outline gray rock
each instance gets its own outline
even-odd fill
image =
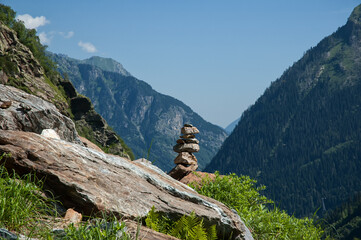
[[[80,140],[72,120],[61,114],[53,104],[43,100],[40,98],[26,93],[13,87],[0,84],[0,95],[2,99],[6,99],[12,103],[7,109],[0,108],[0,129],[9,130],[14,130],[38,133],[39,134],[45,129],[53,129],[58,134],[61,139],[71,142],[82,144]]]
[[[244,239],[243,234],[246,230],[245,226],[232,211],[223,204],[213,199],[200,195],[186,185],[175,180],[153,165],[146,162],[134,163],[124,158],[99,152],[73,143],[55,139],[46,138],[36,133],[6,130],[0,130],[0,154],[6,152],[11,154],[5,159],[5,167],[14,169],[18,173],[34,172],[38,177],[46,179],[45,187],[53,192],[66,208],[72,208],[86,215],[101,211],[105,211],[126,218],[134,219],[145,216],[153,206],[159,211],[172,218],[188,214],[194,211],[196,215],[204,219],[205,224],[217,224],[219,233],[227,238],[232,235],[232,239]]]

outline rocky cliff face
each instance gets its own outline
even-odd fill
[[[53,103],[62,114],[69,117],[72,116],[79,133],[107,151],[111,153],[126,156],[132,151],[125,151],[126,146],[115,132],[110,129],[106,122],[94,109],[90,101],[85,97],[78,95],[71,82],[65,80],[56,72],[50,76],[46,75],[43,67],[34,56],[30,49],[20,42],[15,31],[14,31],[0,22],[0,83],[13,86],[39,97],[48,102]],[[6,97],[0,96],[1,100],[6,101]]]
[[[123,137],[126,142],[138,157],[146,157],[150,149],[149,159],[164,170],[168,171],[174,167],[173,160],[176,155],[172,150],[173,144],[179,136],[179,129],[186,123],[190,123],[198,127],[201,132],[198,137],[200,144],[200,150],[197,154],[198,164],[200,169],[204,168],[219,148],[227,135],[225,131],[219,127],[207,122],[194,112],[187,106],[178,100],[168,96],[159,93],[152,89],[150,85],[128,74],[123,74],[120,72],[111,72],[109,67],[98,63],[102,58],[97,57],[97,61],[91,59],[82,61],[69,58],[63,55],[51,55],[54,60],[58,63],[60,71],[71,80],[79,92],[90,98],[94,104],[95,108],[108,122],[119,135]]]
[[[19,174],[33,172],[40,178],[46,179],[45,186],[67,208],[73,208],[85,215],[94,214],[101,211],[105,211],[126,219],[135,219],[141,217],[145,217],[153,205],[160,212],[171,218],[179,217],[194,211],[196,215],[203,218],[206,224],[216,224],[219,235],[229,237],[233,239],[252,239],[239,216],[222,204],[212,199],[200,195],[190,188],[172,178],[146,160],[133,162],[128,159],[113,155],[109,155],[83,146],[78,140],[78,136],[71,120],[58,112],[54,105],[12,87],[0,85],[0,94],[6,98],[6,102],[11,104],[1,105],[0,112],[0,155],[8,153],[4,160],[6,168],[15,170]],[[60,135],[60,139],[43,136],[38,133],[48,127],[52,128]]]

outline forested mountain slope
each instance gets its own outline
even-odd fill
[[[361,238],[361,193],[358,193],[351,199],[344,203],[339,207],[332,211],[327,213],[325,217],[324,225],[326,230],[325,233],[328,236],[332,237],[332,239],[352,240],[356,240]]]
[[[267,185],[266,195],[275,200],[281,207],[298,216],[313,214],[321,205],[324,197],[327,209],[332,208],[361,190],[361,111],[361,5],[354,9],[346,24],[331,35],[322,40],[317,46],[307,51],[301,59],[283,73],[248,110],[244,112],[237,126],[205,170],[210,171],[218,170],[222,173],[234,172],[249,175],[258,179],[261,184]]]
[[[200,152],[196,153],[200,169],[204,168],[210,161],[220,147],[227,135],[223,129],[208,122],[203,119],[182,102],[172,97],[161,94],[152,89],[150,85],[132,76],[118,63],[113,60],[96,57],[84,60],[76,60],[63,55],[58,55],[49,53],[53,60],[57,62],[59,70],[70,79],[78,91],[91,99],[94,104],[96,110],[102,115],[117,133],[123,137],[125,141],[132,149],[137,158],[142,157],[148,157],[148,149],[149,151],[149,160],[164,170],[168,171],[176,165],[172,162],[177,155],[173,151],[173,145],[175,145],[180,133],[180,130],[184,123],[191,123],[199,129],[200,133],[197,137],[200,141]]]

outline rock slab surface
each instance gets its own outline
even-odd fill
[[[232,239],[245,239],[246,228],[238,216],[224,205],[213,199],[197,194],[194,190],[170,177],[158,168],[144,161],[134,163],[124,158],[107,154],[76,144],[51,138],[46,138],[36,133],[6,130],[0,130],[0,154],[6,152],[12,155],[5,159],[7,168],[15,169],[19,174],[31,172],[35,172],[40,177],[45,177],[46,181],[45,187],[52,191],[63,203],[65,207],[74,209],[86,215],[104,210],[126,218],[133,219],[146,216],[153,205],[159,211],[165,213],[169,217],[178,217],[185,214],[190,214],[193,210],[196,215],[203,218],[206,224],[217,224],[219,231],[228,236],[232,235]]]

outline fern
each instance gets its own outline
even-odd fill
[[[149,212],[146,219],[145,218],[146,226],[154,230],[159,232],[159,213],[155,211],[155,207],[153,206]]]
[[[216,226],[214,225],[208,228],[204,228],[203,219],[196,216],[193,211],[189,216],[185,215],[183,216],[175,222],[163,216],[156,212],[154,206],[149,212],[145,221],[147,226],[148,227],[156,231],[164,233],[181,239],[188,240],[216,240],[217,238]]]

